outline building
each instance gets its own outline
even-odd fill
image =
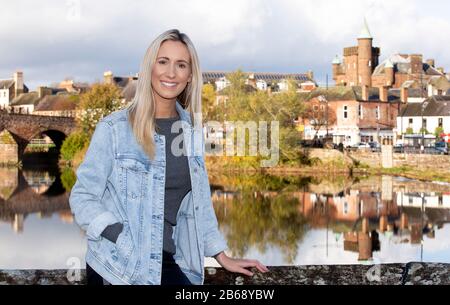
[[[397,90],[390,90],[386,87],[380,88],[356,87],[334,87],[327,90],[323,89],[317,89],[310,94],[311,98],[305,102],[307,106],[319,112],[327,114],[321,125],[316,124],[317,117],[320,113],[316,114],[313,112],[298,119],[299,130],[303,130],[303,135],[305,140],[321,139],[327,136],[333,139],[333,143],[338,144],[342,143],[345,147],[355,145],[360,142],[370,142],[375,141],[381,144],[385,139],[394,142],[395,138],[394,130],[396,126],[396,119],[401,107],[401,103],[406,103],[407,93],[402,93]],[[407,92],[411,91],[411,96],[414,92],[406,88],[402,91]]]
[[[246,79],[246,85],[249,85],[253,87],[257,90],[265,91],[269,90],[272,92],[280,92],[288,90],[288,81],[293,80],[297,85],[297,91],[302,92],[309,92],[317,88],[317,84],[313,78],[314,76],[312,71],[302,74],[293,74],[254,72],[244,72]],[[219,71],[217,72],[203,72],[203,82],[205,83],[213,84],[218,92],[224,89],[231,84],[227,77],[228,72]]]
[[[107,84],[113,84],[117,86],[121,91],[121,93],[126,102],[131,102],[136,92],[137,85],[138,75],[132,76],[125,76],[127,77],[119,76],[114,76],[112,72],[113,71],[108,71],[104,72],[104,83]]]
[[[441,86],[448,87],[449,80],[443,68],[436,68],[434,59],[423,61],[423,55],[419,54],[395,54],[390,56],[379,64],[380,48],[373,46],[373,39],[366,21],[358,39],[358,45],[350,47],[344,48],[343,53],[343,60],[338,55],[332,62],[333,75],[336,85],[347,86],[360,86],[379,87],[386,86],[394,88],[400,88],[406,81],[414,81],[424,89],[426,88],[428,84],[435,83],[437,78],[441,79]]]
[[[425,146],[433,145],[437,137],[439,137],[443,134],[450,134],[450,96],[448,95],[442,96],[434,95],[423,100],[423,102],[409,102],[403,106],[397,118],[397,134],[399,138],[403,136],[404,146],[420,146],[422,142],[422,138],[423,136]]]
[[[28,93],[28,87],[24,83],[23,71],[16,71],[14,74],[12,79],[4,79],[0,80],[0,109],[4,109],[9,106],[11,101],[18,96],[23,93]]]
[[[48,95],[54,95],[62,93],[67,92],[66,89],[46,87],[44,86],[37,87],[37,91],[34,91],[20,94],[11,101],[10,106],[5,108],[10,112],[21,114],[33,114],[35,107],[40,103],[41,99]]]
[[[76,104],[74,100],[74,95],[64,94],[59,94],[55,95],[47,95],[42,98],[37,105],[34,110],[33,114],[36,115],[55,116],[76,117],[77,115]]]

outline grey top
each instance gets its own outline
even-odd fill
[[[161,135],[165,136],[166,160],[165,198],[164,213],[163,250],[173,254],[175,254],[175,245],[172,238],[173,228],[176,224],[176,217],[182,201],[185,196],[191,189],[191,181],[187,156],[184,154],[180,156],[175,156],[171,150],[173,140],[178,136],[182,136],[182,129],[178,130],[172,134],[171,130],[172,124],[179,120],[179,116],[172,118],[164,118],[156,119],[156,123],[157,127],[156,132]],[[182,142],[179,147],[184,149]]]

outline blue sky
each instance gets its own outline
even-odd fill
[[[374,39],[374,45],[381,47],[381,60],[394,53],[423,53],[425,59],[434,57],[437,66],[450,70],[450,20],[446,14],[450,9],[450,2],[437,0],[423,1],[399,0],[337,0],[333,1],[317,0],[240,0],[218,1],[196,0],[135,1],[39,0],[19,0],[3,3],[0,13],[0,78],[10,78],[15,70],[23,70],[26,84],[33,89],[39,85],[48,85],[68,77],[81,81],[91,82],[102,79],[103,72],[109,70],[118,75],[129,75],[137,72],[144,53],[150,42],[161,32],[170,28],[178,28],[188,34],[194,42],[200,55],[202,70],[235,70],[300,73],[309,70],[313,70],[319,82],[324,82],[326,73],[331,74],[331,61],[336,54],[342,55],[342,47],[354,45],[366,16]]]

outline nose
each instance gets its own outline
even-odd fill
[[[167,77],[171,78],[175,78],[176,74],[176,70],[175,70],[176,68],[174,63],[169,65],[168,66]]]

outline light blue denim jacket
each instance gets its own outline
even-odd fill
[[[161,284],[165,180],[165,137],[155,133],[155,157],[152,161],[136,141],[128,120],[128,109],[123,109],[103,118],[97,125],[85,157],[76,172],[77,180],[71,191],[69,202],[76,221],[86,232],[88,242],[86,262],[106,280],[112,284]],[[212,204],[209,181],[204,161],[204,139],[200,128],[194,128],[190,115],[177,101],[176,107],[183,125],[183,138],[187,153],[191,179],[192,189],[183,199],[177,217],[177,224],[174,229],[173,237],[176,248],[175,261],[193,284],[204,284],[204,257],[213,256],[228,248],[226,242],[218,227],[218,223]],[[106,227],[117,222],[123,223],[123,229],[115,244],[100,235]]]

